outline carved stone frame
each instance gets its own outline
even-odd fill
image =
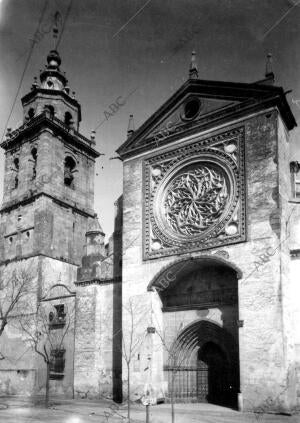
[[[143,259],[145,260],[203,250],[246,241],[245,173],[245,155],[244,127],[238,127],[219,134],[202,139],[190,144],[156,155],[144,160],[143,165],[144,202],[143,213]],[[212,162],[221,167],[226,168],[231,177],[229,177],[231,188],[234,193],[231,199],[227,212],[220,221],[211,227],[201,236],[187,240],[178,239],[169,236],[167,231],[163,232],[157,223],[157,210],[158,204],[156,204],[157,193],[163,184],[166,185],[166,180],[171,180],[176,171],[184,168],[187,163],[198,163]],[[230,227],[235,229],[236,233],[230,233]],[[155,250],[155,245],[160,247]]]

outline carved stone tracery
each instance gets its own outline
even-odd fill
[[[188,170],[174,178],[168,187],[163,207],[165,212],[166,221],[173,231],[181,234],[187,236],[197,235],[201,232],[205,231],[208,227],[215,223],[222,214],[227,203],[229,187],[225,176],[219,169],[215,169],[210,166],[201,164],[194,169]]]
[[[144,231],[144,255],[145,259],[205,249],[243,241],[246,239],[245,216],[244,157],[244,128],[240,127],[206,139],[202,139],[193,143],[147,159],[144,163],[145,220]]]

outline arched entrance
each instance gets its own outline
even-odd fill
[[[232,335],[225,329],[214,323],[204,320],[200,320],[190,325],[180,333],[169,352],[165,371],[169,386],[169,395],[173,397],[177,402],[208,402],[221,405],[235,406],[239,389],[239,373],[238,348]]]
[[[168,382],[170,396],[177,401],[192,402],[207,402],[230,406],[236,406],[239,383],[238,315],[238,271],[223,260],[207,257],[199,259],[186,260],[163,270],[153,284],[158,292],[162,302],[163,321],[165,337],[170,346],[165,352],[164,363],[165,378]]]

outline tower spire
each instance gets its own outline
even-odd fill
[[[196,52],[194,51],[192,51],[190,66],[189,71],[189,78],[192,79],[198,79],[198,68],[196,60]]]

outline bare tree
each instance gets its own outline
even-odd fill
[[[178,355],[176,346],[176,342],[169,342],[165,332],[160,326],[158,320],[156,319],[155,331],[159,338],[163,347],[168,355],[168,361],[171,371],[171,385],[169,388],[169,392],[171,404],[171,415],[172,423],[176,422],[175,421],[175,399],[174,390],[176,377],[185,358],[183,355]],[[181,331],[185,324],[181,321],[177,322],[175,330],[175,338],[177,341],[179,335]]]
[[[51,367],[57,358],[62,362],[64,359],[64,351],[65,353],[64,343],[67,333],[74,328],[74,306],[67,308],[65,304],[63,310],[48,302],[41,301],[37,303],[34,313],[20,316],[18,322],[22,332],[23,338],[30,346],[43,360],[46,366],[45,397],[45,406],[48,407],[49,403],[50,373]]]
[[[172,340],[167,336],[165,329],[161,328],[159,323],[159,319],[154,314],[155,322],[155,332],[158,336],[164,349],[168,356],[168,368],[170,371],[171,379],[171,383],[169,387],[169,391],[171,406],[171,417],[172,423],[175,423],[175,386],[176,378],[181,369],[184,364],[186,357],[181,347],[181,341],[180,336],[182,332],[186,325],[186,321],[179,319],[177,322],[175,318],[175,327],[172,333]],[[209,319],[212,320],[215,314],[213,312]]]
[[[107,327],[107,331],[111,331],[111,336],[108,336],[108,340],[112,343],[112,348],[119,353],[126,367],[127,402],[127,414],[128,422],[131,422],[131,405],[132,401],[131,388],[131,379],[133,362],[140,350],[146,337],[147,331],[147,316],[149,316],[150,306],[145,305],[142,298],[144,296],[137,295],[129,298],[126,303],[122,304],[120,312],[123,316],[123,324],[118,328],[112,329]],[[107,313],[110,315],[103,316],[103,321],[107,326],[112,320],[111,316],[112,310]]]
[[[127,318],[127,324],[123,325],[122,334],[122,352],[123,358],[126,364],[127,376],[127,391],[128,403],[127,414],[128,420],[130,423],[131,399],[131,368],[133,359],[145,339],[146,333],[146,329],[143,324],[145,320],[145,316],[149,314],[137,297],[130,297],[126,305],[123,305],[123,312]]]
[[[33,282],[35,278],[34,266],[29,266],[21,265],[11,268],[6,266],[1,268],[0,273],[0,338],[3,333],[10,319],[20,312],[23,312],[27,307],[30,295],[34,293],[34,286]],[[0,352],[0,360],[6,359],[4,355]]]

